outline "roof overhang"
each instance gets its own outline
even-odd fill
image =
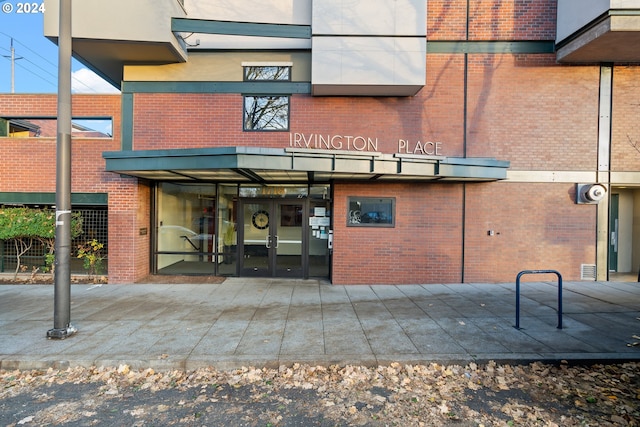
[[[583,28],[571,36],[557,43],[556,49],[558,63],[600,63],[604,62],[617,63],[635,63],[640,62],[640,21],[640,11],[611,11]]]
[[[91,69],[116,88],[121,89],[124,66],[132,64],[145,65],[160,65],[186,61],[186,49],[176,48],[175,44],[164,42],[143,42],[120,40],[105,40],[73,39],[73,57]],[[52,42],[57,43],[57,38],[51,38]],[[182,44],[181,39],[176,39],[178,43]]]
[[[387,154],[371,152],[307,149],[238,147],[103,152],[103,157],[106,161],[106,171],[153,181],[173,181],[194,182],[198,181],[262,183],[301,182],[328,182],[333,180],[418,181],[431,181],[438,180],[479,182],[505,179],[509,162],[488,158],[459,158],[402,154]]]
[[[91,69],[119,90],[123,79],[123,65],[134,64],[161,64],[185,62],[187,58],[187,47],[181,35],[171,30],[172,18],[187,16],[182,1],[170,0],[111,0],[107,2],[98,0],[84,0],[73,3],[73,8],[69,8],[71,24],[73,57]],[[57,44],[60,31],[60,2],[55,0],[45,0],[45,6],[43,28],[45,37]]]

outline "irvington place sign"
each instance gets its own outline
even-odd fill
[[[289,144],[290,148],[299,148],[318,149],[375,152],[378,151],[378,138],[373,138],[362,136],[321,134],[311,133],[307,134],[301,133],[290,133]],[[414,141],[406,139],[398,139],[397,146],[397,153],[438,156],[442,156],[442,142],[422,141],[418,140]]]

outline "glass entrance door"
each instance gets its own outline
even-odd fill
[[[293,201],[276,201],[274,206],[277,221],[273,224],[275,228],[275,247],[273,248],[275,260],[275,275],[279,277],[303,277],[303,259],[305,254],[303,242],[304,206],[301,202]]]
[[[297,200],[265,200],[247,199],[242,202],[243,226],[240,266],[241,275],[250,276],[275,277],[304,277],[304,260],[306,256],[305,247],[303,238],[305,225],[305,204]]]
[[[270,276],[270,250],[272,246],[272,236],[270,232],[270,223],[272,222],[271,203],[267,201],[260,202],[254,200],[244,204],[242,209],[244,221],[242,241],[240,259],[240,267],[242,275],[261,276]]]

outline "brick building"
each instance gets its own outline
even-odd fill
[[[555,269],[567,280],[607,280],[619,273],[636,273],[640,264],[640,130],[638,125],[640,78],[638,43],[640,2],[585,1],[365,0],[345,3],[336,0],[247,2],[154,0],[102,2],[90,0],[73,4],[74,55],[122,90],[122,96],[74,97],[72,106],[79,116],[113,117],[113,138],[74,142],[73,193],[104,194],[109,212],[109,282],[130,283],[150,273],[283,277],[325,277],[338,284],[494,282],[513,281],[520,270]],[[43,154],[32,154],[33,139],[2,139],[0,155],[23,165],[25,151],[43,166],[1,173],[0,194],[6,199],[22,193],[52,191],[54,168],[49,171],[54,142]],[[0,118],[15,118],[53,114],[54,97],[3,96],[0,100]],[[46,2],[45,35],[55,39],[58,29],[57,1]],[[42,175],[52,173],[43,185]]]

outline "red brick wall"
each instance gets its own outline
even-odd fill
[[[72,192],[88,192],[105,193],[109,191],[108,178],[111,174],[104,172],[104,163],[102,151],[120,150],[120,97],[116,95],[74,95],[72,99],[73,117],[112,117],[114,138],[72,138]],[[3,164],[0,170],[0,192],[55,192],[56,184],[56,138],[0,138],[0,156]],[[46,117],[55,118],[57,114],[57,95],[48,95],[0,94],[0,117]]]
[[[467,0],[429,0],[427,3],[427,36],[428,40],[465,40],[466,33]]]
[[[0,169],[0,192],[55,192],[56,186],[56,141],[50,139],[44,140],[38,139],[0,138],[0,155],[3,160],[3,165]],[[101,179],[105,174],[101,152],[114,150],[113,141],[109,140],[74,140],[72,142],[72,192],[87,192],[106,193],[109,188]]]
[[[453,87],[460,89],[459,93],[423,91],[416,97],[398,98],[325,97],[316,99],[308,95],[295,95],[291,97],[290,132],[361,136],[379,139],[378,151],[397,152],[398,139],[420,137],[423,141],[438,140],[452,134],[462,135],[461,122],[454,118],[461,118],[461,112],[443,111],[434,116],[432,108],[439,99],[451,104],[457,99],[462,100],[462,74],[444,77],[443,84],[451,83]],[[234,146],[287,147],[289,143],[289,132],[244,132],[242,128],[243,112],[241,95],[213,94],[135,94],[134,150]],[[449,124],[436,129],[429,125],[440,117]],[[460,151],[460,146],[454,148],[451,143],[446,154],[453,155]],[[435,60],[431,67],[437,68],[441,62]]]
[[[365,184],[339,183],[334,186],[334,244],[332,282],[338,284],[394,283],[399,284],[475,282],[514,282],[519,271],[526,270],[553,269],[560,272],[565,280],[579,280],[581,264],[595,264],[595,237],[596,205],[575,205],[574,184],[496,182],[463,184],[378,184],[374,186]],[[396,197],[396,223],[394,228],[372,227],[350,227],[346,226],[347,202],[349,196],[370,197]],[[542,276],[524,276],[522,281],[546,279]]]
[[[462,225],[462,186],[458,184],[374,184],[339,183],[334,186],[334,240],[332,282],[336,284],[378,284],[455,283],[461,281]],[[346,222],[348,196],[367,197],[396,197],[396,222],[394,228],[378,227],[347,227]]]
[[[429,0],[427,4],[428,8],[427,19],[427,35],[429,40],[465,40],[467,31],[466,26],[466,16],[469,15],[469,40],[485,41],[490,40],[554,40],[556,29],[555,21],[556,17],[556,2],[547,0],[517,0],[513,1],[491,0],[469,0],[469,8],[467,12],[467,0]]]
[[[566,67],[555,65],[553,55],[470,55],[468,83],[468,127],[467,156],[474,157],[486,156],[509,160],[513,170],[595,170],[597,166],[598,116],[599,90],[599,67],[592,66],[576,67]],[[532,66],[526,63],[526,57],[545,58],[548,63]]]
[[[640,67],[615,67],[613,75],[613,98],[611,167],[612,171],[640,171],[640,101],[637,96],[640,91]]]
[[[109,235],[109,269],[108,274],[110,283],[129,283],[149,273],[149,232],[144,237],[139,234],[140,228],[149,227],[149,206],[150,200],[148,187],[138,184],[136,180],[105,172],[105,162],[102,156],[103,151],[120,151],[121,98],[117,95],[72,95],[72,116],[77,117],[111,117],[113,121],[113,138],[72,138],[72,192],[108,193]],[[56,192],[56,138],[0,138],[0,156],[2,163],[0,170],[0,192]],[[57,114],[57,96],[53,95],[0,94],[0,117],[46,117],[55,118]]]
[[[554,40],[556,29],[556,2],[547,0],[514,0],[510,1],[494,0],[471,0],[470,5],[469,39],[475,40]]]
[[[511,168],[515,170],[593,170],[596,166],[598,128],[599,68],[594,66],[574,67],[557,66],[552,55],[469,55],[467,85],[467,108],[466,155],[470,157],[492,157],[511,161]],[[316,98],[296,94],[291,100],[291,132],[364,136],[378,139],[378,151],[390,153],[398,152],[398,139],[442,142],[442,155],[465,156],[465,131],[464,126],[465,81],[463,55],[429,54],[427,58],[427,85],[413,98],[379,98],[335,97]],[[232,146],[286,147],[289,143],[289,132],[242,132],[242,100],[240,95],[202,94],[136,94],[135,99],[134,149],[154,149]],[[179,103],[179,109],[158,107]]]
[[[465,226],[465,261],[464,282],[514,282],[519,270],[555,269],[559,271],[565,280],[580,280],[580,264],[595,264],[595,253],[596,205],[578,205],[574,203],[575,197],[574,185],[565,183],[519,183],[502,182],[489,184],[467,184],[465,194],[466,205]],[[540,280],[541,276],[524,276],[523,280],[529,279]],[[493,236],[488,235],[489,230],[494,232]]]
[[[113,182],[112,191],[109,196],[109,283],[132,283],[148,275],[150,270],[150,237],[154,231],[150,226],[150,206],[151,196],[149,187],[131,178],[115,178]]]
[[[415,114],[419,114],[421,126],[414,135],[423,135],[423,141],[438,141],[443,143],[443,155],[455,157],[464,157],[464,110],[465,94],[464,59],[463,55],[435,54],[427,56],[427,62],[426,66],[427,74],[426,84],[416,97],[422,105],[416,108]],[[405,138],[410,138],[411,130],[409,129]]]
[[[414,97],[391,98],[335,97],[312,97],[308,95],[295,95],[291,97],[290,131],[308,134],[365,136],[378,139],[378,151],[390,153],[398,152],[398,139],[409,139],[411,143],[433,141],[443,141],[443,155],[458,156],[463,155],[463,121],[464,79],[462,56],[434,55],[429,57],[427,72],[435,78],[429,79],[426,87]],[[242,95],[212,94],[135,94],[134,150],[234,146],[287,147],[289,143],[289,132],[243,132],[242,127]]]

